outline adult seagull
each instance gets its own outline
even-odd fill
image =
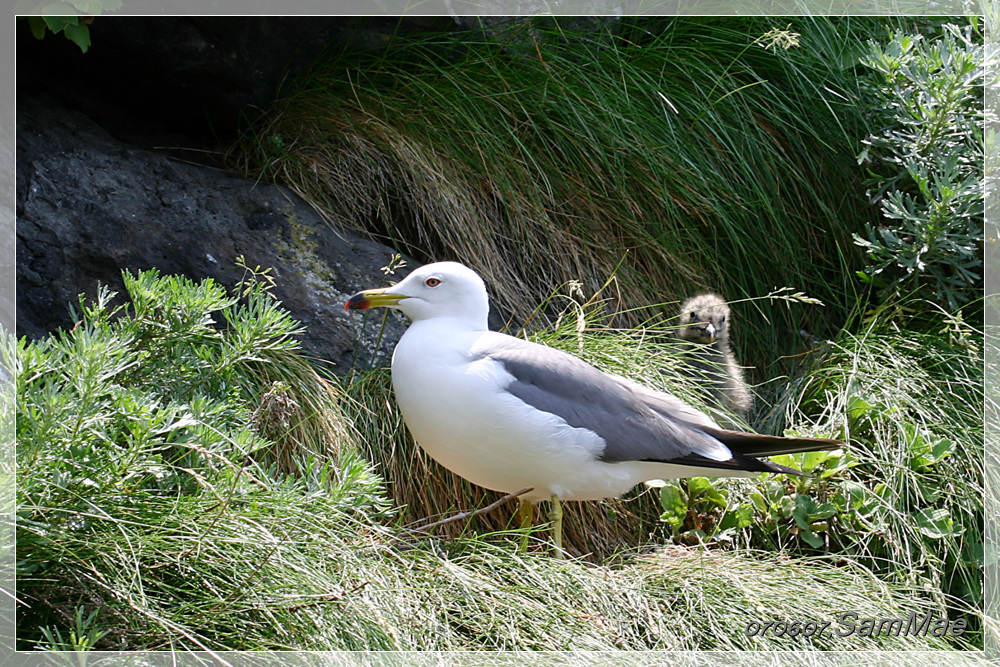
[[[394,349],[391,366],[392,386],[403,418],[418,445],[443,466],[477,485],[508,494],[531,488],[520,497],[519,516],[522,527],[530,526],[534,503],[551,499],[554,542],[557,556],[562,553],[561,500],[593,500],[619,496],[641,482],[654,479],[705,476],[748,477],[760,472],[803,473],[758,457],[840,447],[840,441],[817,438],[787,438],[724,430],[707,416],[673,396],[599,370],[571,354],[487,329],[488,297],[483,280],[472,270],[454,261],[423,265],[393,287],[361,291],[346,302],[347,311],[387,306],[402,311],[412,322]]]

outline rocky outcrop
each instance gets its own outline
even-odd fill
[[[381,325],[381,314],[375,322],[343,310],[345,298],[361,289],[386,283],[381,267],[388,265],[393,250],[326,224],[308,204],[283,187],[249,181],[218,169],[186,163],[118,141],[82,112],[68,110],[52,99],[19,99],[18,107],[16,167],[17,335],[37,338],[59,327],[72,327],[67,304],[78,302],[78,294],[95,295],[100,282],[122,293],[121,270],[155,269],[199,279],[208,277],[232,286],[243,276],[235,263],[241,255],[250,267],[272,268],[277,284],[273,293],[307,329],[302,341],[306,354],[335,363],[334,370],[343,374],[354,363],[367,364]],[[388,355],[405,326],[400,316],[392,313],[378,355]]]
[[[341,50],[374,57],[406,41],[401,35],[448,30],[477,30],[487,38],[524,19],[454,19],[450,17],[96,17],[90,25],[92,43],[86,54],[60,34],[35,40],[24,19],[17,22],[18,89],[16,140],[16,335],[36,338],[71,324],[68,307],[82,293],[94,297],[100,283],[122,291],[120,271],[152,268],[197,279],[211,277],[230,286],[241,278],[235,259],[275,270],[276,295],[307,330],[302,342],[307,354],[333,362],[338,373],[370,361],[365,354],[374,348],[382,323],[341,310],[349,293],[390,281],[380,269],[391,261],[392,249],[327,225],[304,201],[282,187],[249,181],[211,166],[220,150],[237,136],[239,129],[319,59]],[[378,355],[383,363],[404,328],[401,317],[391,312]],[[493,316],[494,327],[509,319]],[[0,323],[7,314],[0,301]]]

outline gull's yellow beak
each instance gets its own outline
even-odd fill
[[[392,288],[382,288],[365,290],[350,297],[344,306],[345,310],[362,310],[374,307],[387,307],[396,305],[407,296],[392,293],[388,290]]]

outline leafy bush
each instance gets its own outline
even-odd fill
[[[322,505],[329,515],[349,514],[356,505],[376,514],[381,511],[378,481],[349,455],[354,446],[349,428],[340,423],[336,391],[295,354],[298,324],[269,297],[266,282],[253,275],[236,295],[209,279],[198,283],[149,271],[122,276],[131,301],[116,305],[116,294],[103,287],[93,303],[80,302],[74,329],[31,343],[21,339],[18,349],[16,425],[18,467],[17,528],[20,591],[31,603],[19,620],[22,641],[45,641],[51,646],[91,647],[106,634],[94,624],[108,622],[136,607],[155,626],[156,603],[131,599],[137,589],[119,587],[118,576],[155,588],[153,580],[166,584],[161,575],[125,573],[112,552],[126,548],[135,559],[160,561],[163,575],[202,547],[200,541],[237,505],[264,507],[278,496],[297,495],[296,506]],[[266,406],[282,382],[283,412],[276,417]],[[265,520],[240,517],[243,531],[264,530]],[[119,634],[103,641],[126,647],[137,639]],[[330,466],[346,444],[348,453],[338,469]],[[58,630],[70,620],[67,635]]]
[[[858,161],[870,165],[870,196],[879,203],[885,221],[877,227],[868,226],[867,239],[855,234],[855,242],[866,249],[870,264],[860,276],[879,290],[883,296],[920,296],[953,310],[975,298],[981,280],[982,250],[984,235],[984,51],[981,38],[970,25],[964,29],[945,24],[942,36],[931,40],[920,35],[896,34],[885,47],[871,43],[869,55],[862,61],[875,72],[874,99],[881,101],[885,109],[876,122],[883,128],[867,139]]]

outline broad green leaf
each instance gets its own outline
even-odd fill
[[[687,515],[688,507],[686,498],[682,491],[676,486],[672,485],[668,485],[660,488],[660,501],[663,511],[661,515],[661,520],[668,524],[675,533],[682,526]]]
[[[940,496],[940,483],[936,481],[929,482],[919,478],[916,483],[922,497],[924,503],[930,504],[936,502]]]
[[[49,30],[56,34],[60,32],[69,25],[77,25],[79,21],[78,17],[74,15],[59,15],[62,14],[70,14],[74,11],[67,6],[59,5],[66,8],[62,10],[57,9],[54,11],[46,11],[43,18]],[[49,7],[54,7],[57,5],[53,5]]]
[[[941,539],[947,537],[953,537],[961,535],[964,529],[955,526],[948,510],[942,508],[931,510],[921,510],[913,514],[916,520],[918,531],[922,534],[932,539]]]
[[[36,16],[29,16],[28,18],[29,26],[34,37],[40,40],[44,38],[47,29],[45,21],[42,17]]]
[[[831,458],[832,451],[820,451],[806,452],[802,458],[802,472],[811,473],[817,468]]]
[[[808,529],[811,522],[811,516],[816,508],[816,502],[811,496],[800,494],[795,497],[795,505],[792,511],[792,516],[800,528],[804,530]]]
[[[785,485],[779,481],[771,479],[764,482],[763,494],[769,503],[778,503],[779,501],[785,493]]]
[[[955,449],[955,443],[954,441],[942,438],[936,441],[932,446],[931,452],[932,456],[932,462],[937,463],[954,453]]]
[[[811,530],[807,529],[803,529],[800,534],[803,539],[811,546],[818,549],[823,547],[825,543],[824,538]]]
[[[723,531],[731,529],[741,529],[752,525],[753,521],[753,507],[749,505],[739,504],[734,507],[727,510],[718,524],[720,530]]]
[[[67,25],[64,31],[66,37],[78,45],[83,53],[86,53],[91,43],[88,26],[82,23],[75,25]]]
[[[866,416],[876,410],[875,406],[874,406],[858,396],[852,396],[849,400],[847,408],[848,414],[851,421],[856,421],[861,418]]]
[[[688,500],[689,506],[697,502],[706,501],[712,503],[717,507],[725,507],[726,503],[726,498],[724,493],[715,487],[710,479],[703,477],[695,477],[687,479],[688,493],[689,497]]]
[[[786,495],[780,499],[779,505],[782,516],[787,517],[791,516],[796,507],[796,501],[790,496]]]
[[[861,511],[869,505],[872,499],[872,495],[868,489],[861,483],[849,480],[841,483],[841,489],[849,503],[849,505],[853,510]]]

